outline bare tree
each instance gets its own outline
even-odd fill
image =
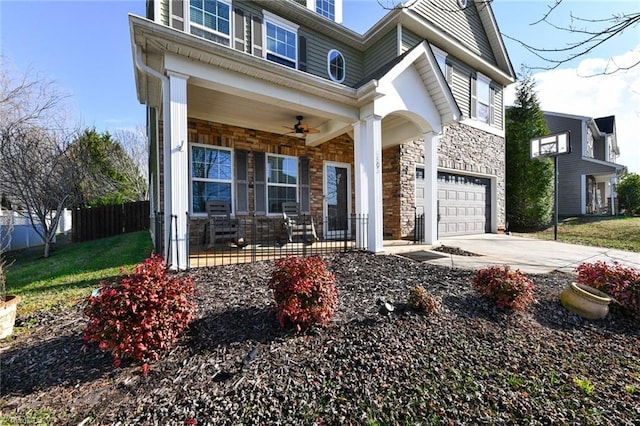
[[[130,168],[133,164],[138,170],[122,170],[127,173],[125,174],[133,178],[131,184],[138,196],[138,200],[148,200],[149,176],[149,153],[148,140],[146,134],[146,130],[143,126],[139,126],[134,130],[119,130],[114,133],[114,139],[119,142],[133,163],[124,162],[123,166]]]
[[[42,239],[44,244],[44,257],[48,257],[51,243],[54,237],[63,208],[70,195],[77,172],[72,162],[68,160],[65,150],[72,133],[65,127],[63,97],[53,84],[41,78],[32,78],[28,73],[16,79],[11,76],[3,60],[0,75],[0,192],[8,194],[17,206],[24,210],[34,229]]]
[[[564,0],[553,0],[548,4],[548,9],[541,18],[531,23],[532,27],[547,25],[552,29],[559,32],[558,40],[571,38],[572,41],[553,47],[536,46],[523,40],[515,35],[502,33],[503,37],[518,43],[546,64],[542,66],[527,66],[528,69],[549,70],[555,69],[569,62],[587,55],[597,48],[604,46],[627,30],[631,31],[640,24],[640,11],[635,11],[628,13],[613,13],[609,16],[598,18],[588,18],[569,12],[566,23],[560,24],[553,22],[560,14],[560,6]],[[464,13],[464,9],[472,7],[482,8],[494,0],[479,0],[467,2],[467,6],[463,8],[457,7],[454,0],[450,0],[449,4],[442,0],[427,0],[436,8],[453,13]],[[633,68],[640,65],[640,59],[627,63],[617,63],[614,58],[610,58],[607,65],[601,72],[586,76],[607,75]],[[377,0],[381,7],[388,10],[408,8],[414,5],[418,0]],[[548,30],[541,27],[541,31]]]
[[[552,47],[539,47],[525,42],[516,37],[505,34],[503,36],[521,45],[548,65],[528,68],[548,70],[555,69],[564,64],[588,54],[597,48],[605,45],[614,38],[620,35],[626,30],[631,30],[640,23],[640,11],[629,13],[617,13],[610,16],[597,19],[590,19],[575,15],[572,11],[568,15],[568,24],[555,24],[551,19],[558,14],[558,8],[564,0],[555,0],[548,8],[547,12],[538,20],[530,25],[547,25],[565,35],[575,37],[577,41],[567,42],[564,46]],[[596,75],[606,75],[621,71],[630,69],[640,64],[640,59],[629,64],[619,64],[611,57],[605,69]]]

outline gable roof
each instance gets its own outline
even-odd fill
[[[605,132],[603,133],[611,134],[615,133],[615,116],[611,115],[611,116],[596,118],[594,119],[600,131]]]
[[[434,2],[434,0],[421,0],[409,2],[408,6],[391,10],[362,35],[357,33],[346,27],[324,18],[320,19],[318,14],[292,0],[253,0],[279,15],[324,34],[331,34],[334,38],[339,39],[359,50],[365,51],[376,44],[381,38],[399,25],[462,60],[504,86],[514,83],[516,75],[508,55],[489,2],[477,2],[469,0],[469,13],[475,14],[486,35],[486,40],[493,54],[492,58],[482,57],[479,52],[467,46],[464,41],[458,39],[435,22],[430,21],[428,16],[418,11],[421,5]],[[370,6],[362,7],[382,7],[379,3],[372,1]]]

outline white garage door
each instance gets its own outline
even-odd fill
[[[491,187],[489,179],[438,172],[438,237],[491,232]]]

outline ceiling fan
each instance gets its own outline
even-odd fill
[[[306,124],[302,123],[303,117],[299,115],[296,117],[297,123],[293,127],[283,126],[291,131],[287,135],[292,135],[301,138],[305,138],[309,134],[315,134],[320,132],[318,129],[312,128]]]

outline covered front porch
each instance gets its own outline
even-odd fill
[[[427,205],[437,206],[437,140],[443,125],[459,119],[460,113],[428,44],[422,43],[404,55],[393,65],[357,88],[352,88],[312,75],[210,43],[203,49],[202,41],[181,33],[151,26],[145,21],[131,16],[135,60],[140,98],[152,107],[149,122],[152,148],[155,152],[152,179],[154,211],[164,211],[162,227],[153,231],[161,236],[166,261],[175,269],[189,268],[194,238],[193,224],[207,219],[198,203],[207,197],[227,198],[233,217],[252,217],[279,218],[280,201],[298,201],[303,212],[317,217],[319,222],[326,223],[337,205],[341,210],[338,215],[366,218],[367,227],[353,227],[353,247],[375,253],[383,253],[383,207],[382,149],[420,138],[424,141],[425,197]],[[202,150],[206,159],[219,155],[229,159],[215,176],[208,171],[204,178],[195,171],[193,156]],[[437,241],[437,213],[435,207],[424,211],[424,242],[431,244]],[[305,125],[319,130],[318,134],[290,135],[296,116],[302,116]],[[347,181],[341,203],[336,203],[332,190],[339,177]],[[199,196],[200,180],[207,189]],[[214,161],[206,160],[208,168]]]

